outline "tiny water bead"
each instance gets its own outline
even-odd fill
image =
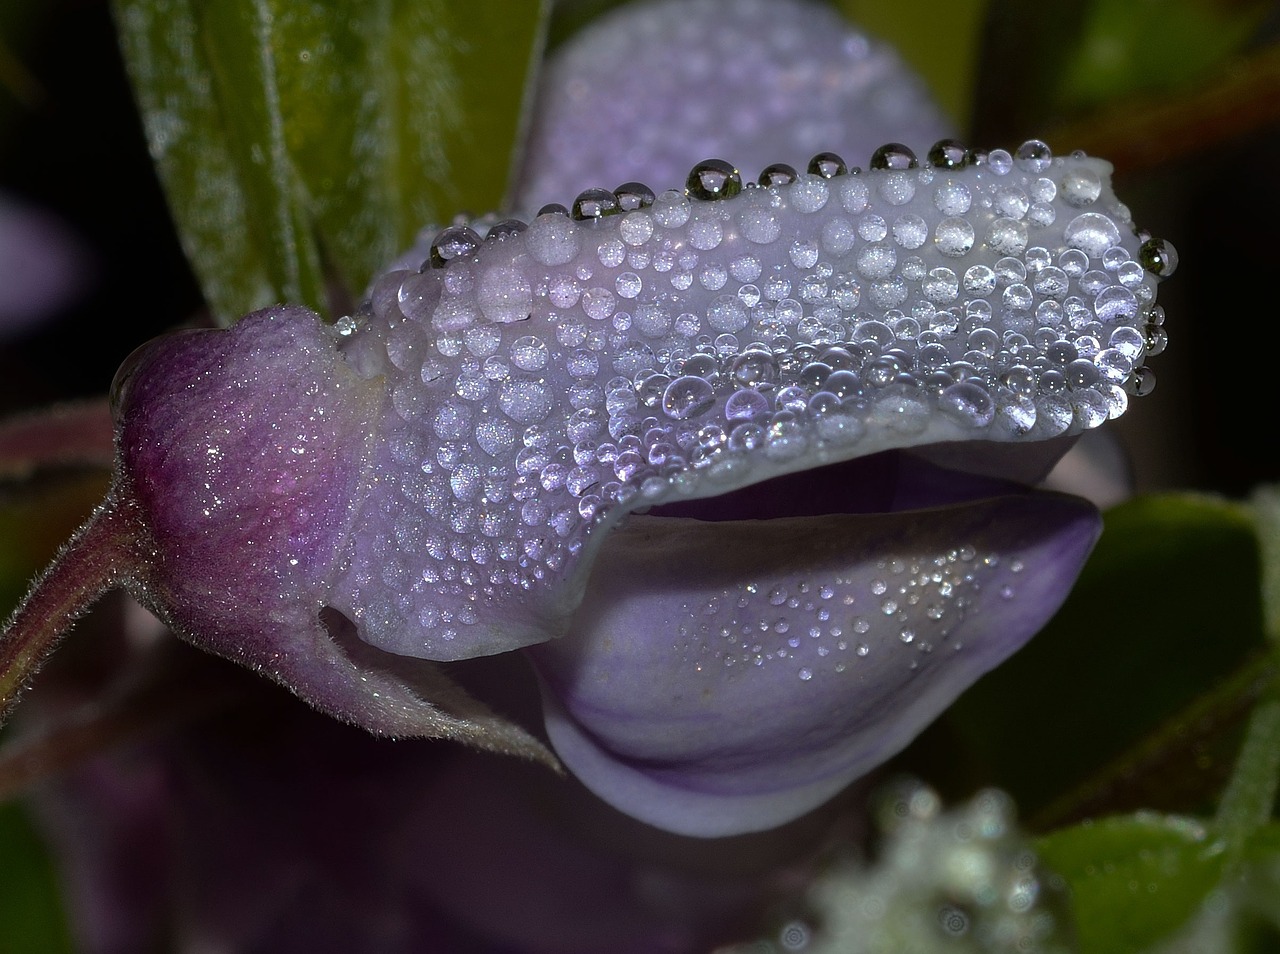
[[[731,198],[742,191],[742,182],[739,172],[730,163],[720,159],[707,159],[694,166],[686,181],[686,192],[690,198],[706,201]]]
[[[1178,255],[1171,243],[1162,239],[1152,238],[1142,243],[1139,250],[1139,260],[1143,268],[1155,275],[1165,278],[1170,277],[1176,270],[1178,263]]]
[[[785,163],[774,163],[762,170],[758,179],[758,184],[763,187],[782,186],[790,184],[796,180],[798,173],[795,168]]]
[[[599,188],[593,188],[580,193],[574,201],[571,207],[570,214],[575,221],[590,221],[618,214],[622,208],[617,196],[612,192]]]
[[[613,191],[622,212],[628,212],[647,208],[653,204],[656,198],[655,193],[645,184],[635,181],[630,181],[620,185]]]
[[[848,167],[840,156],[832,152],[823,152],[814,156],[810,161],[807,168],[808,173],[819,176],[825,179],[831,179],[848,173]]]
[[[470,227],[463,225],[455,225],[443,229],[434,239],[430,248],[430,265],[434,268],[442,268],[450,261],[472,255],[483,244],[480,236]]]
[[[903,171],[917,169],[918,161],[913,151],[902,143],[888,143],[874,150],[869,162],[869,167],[873,170],[890,170]]]
[[[485,235],[486,240],[495,240],[500,241],[509,237],[520,234],[528,228],[527,223],[519,219],[503,219],[490,226]]]
[[[1027,441],[1075,434],[1115,416],[1154,384],[1147,363],[1168,341],[1155,289],[1177,264],[1172,245],[1136,232],[1127,210],[1111,192],[1106,164],[1083,156],[1054,156],[1039,144],[987,154],[944,140],[921,165],[907,147],[891,143],[876,151],[867,172],[838,172],[827,155],[807,173],[775,163],[747,190],[728,161],[700,162],[683,189],[655,193],[639,183],[585,191],[568,208],[554,205],[524,224],[455,225],[438,236],[431,269],[384,275],[339,342],[358,374],[386,378],[391,399],[379,427],[395,460],[412,466],[374,488],[365,506],[395,523],[397,596],[344,609],[357,612],[386,647],[421,653],[419,618],[467,611],[489,617],[575,571],[596,529],[609,529],[628,509],[715,495],[768,478],[890,448],[948,441]],[[389,559],[386,547],[355,555],[348,570],[352,591],[369,592]],[[811,619],[784,603],[788,639],[836,625],[857,634],[858,619]],[[854,614],[861,620],[900,612],[913,594],[889,591]],[[910,650],[942,643],[915,627]],[[805,659],[815,684],[828,670]],[[841,650],[816,637],[836,661]]]
[[[955,140],[946,139],[939,141],[932,146],[927,154],[927,160],[930,165],[938,169],[951,170],[958,170],[963,168],[968,160],[968,151],[965,146]]]

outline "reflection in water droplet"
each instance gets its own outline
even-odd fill
[[[733,197],[741,192],[742,182],[738,171],[729,163],[720,159],[707,159],[694,166],[686,180],[686,193],[691,198],[705,201]]]

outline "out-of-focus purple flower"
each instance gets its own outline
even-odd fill
[[[681,184],[693,163],[712,156],[731,160],[747,177],[773,164],[786,163],[802,172],[817,153],[835,152],[858,164],[885,142],[903,142],[923,148],[953,133],[921,82],[892,49],[856,30],[830,6],[801,0],[664,0],[621,7],[583,30],[550,62],[543,77],[515,207],[533,211],[548,203],[563,203],[586,187],[608,188],[637,179],[659,189]]]
[[[36,209],[8,195],[0,194],[0,335],[8,335],[22,331],[66,305],[85,289],[89,255],[81,243],[76,240],[67,227],[50,214]]]

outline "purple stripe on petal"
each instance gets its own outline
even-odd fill
[[[1090,504],[1074,498],[1034,492],[934,510],[722,523],[637,517],[603,547],[584,602],[566,638],[531,650],[543,681],[548,734],[565,764],[602,798],[645,821],[687,835],[720,836],[768,828],[803,814],[901,749],[968,686],[1023,645],[1060,606],[1101,529],[1100,517]]]

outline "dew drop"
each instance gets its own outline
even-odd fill
[[[759,184],[766,187],[787,185],[795,181],[798,175],[797,170],[793,167],[785,163],[775,163],[766,167],[760,174],[758,180]]]
[[[486,233],[486,240],[493,241],[502,241],[524,232],[528,227],[527,223],[519,219],[512,218],[500,221],[491,226]]]
[[[1025,172],[1036,174],[1042,173],[1051,165],[1053,157],[1050,148],[1042,141],[1033,139],[1025,142],[1017,149],[1014,155],[1014,161],[1018,168]]]
[[[1067,226],[1064,232],[1064,240],[1069,247],[1083,251],[1092,258],[1101,258],[1108,248],[1118,245],[1121,239],[1119,229],[1110,218],[1099,213],[1089,212],[1075,217]]]
[[[870,158],[869,167],[874,170],[892,170],[902,171],[918,168],[918,161],[913,151],[903,144],[890,142],[875,150]]]
[[[1162,278],[1166,278],[1172,275],[1177,269],[1179,258],[1176,250],[1172,244],[1165,240],[1157,238],[1151,238],[1142,243],[1139,250],[1139,261],[1146,270]]]
[[[953,139],[943,139],[934,144],[930,149],[927,156],[928,163],[936,168],[951,170],[963,169],[967,162],[967,150],[962,144]]]
[[[810,160],[807,170],[810,174],[818,175],[827,180],[848,173],[848,168],[842,157],[832,152],[820,152]]]
[[[664,391],[662,401],[663,411],[671,418],[677,420],[685,420],[706,412],[714,405],[715,399],[712,387],[705,379],[694,375],[684,375],[671,381]]]
[[[467,226],[457,225],[446,228],[439,232],[431,244],[430,253],[430,263],[433,268],[443,268],[449,261],[471,255],[480,247],[482,240],[476,232]]]
[[[694,166],[686,180],[686,193],[691,198],[705,201],[733,197],[741,192],[742,183],[738,170],[726,161],[718,159],[707,159]]]
[[[630,181],[618,186],[614,191],[621,211],[628,212],[649,207],[654,203],[656,196],[652,189],[640,182]]]

